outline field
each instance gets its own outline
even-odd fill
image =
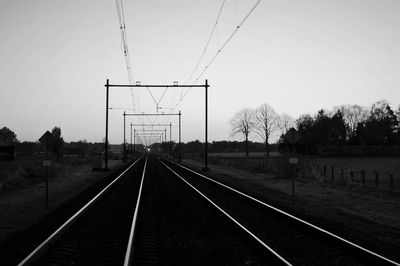
[[[295,205],[292,204],[292,187],[291,178],[280,176],[272,172],[259,172],[246,169],[239,169],[233,166],[209,163],[210,171],[206,173],[215,178],[273,205],[288,211],[302,218],[315,223],[320,226],[373,250],[400,260],[398,250],[400,246],[400,191],[392,191],[357,185],[343,185],[330,182],[321,182],[313,178],[299,176],[295,182]],[[380,170],[389,170],[398,169],[399,165],[397,158],[373,158],[343,159],[325,158],[323,159],[312,159],[314,163],[334,163],[338,166],[356,166],[363,167],[368,165],[371,170],[378,165]],[[187,165],[198,170],[204,166],[203,162],[188,160],[183,160]]]
[[[312,165],[317,172],[321,180],[332,180],[332,170],[333,168],[334,180],[345,184],[362,185],[369,187],[375,187],[381,189],[389,190],[400,189],[400,158],[396,157],[368,157],[364,158],[350,157],[348,158],[313,158],[309,159]],[[365,177],[365,183],[363,180],[363,174]]]
[[[41,166],[42,158],[32,157],[25,157],[9,162],[0,162],[0,182],[1,186],[0,195],[0,242],[4,241],[12,237],[17,233],[36,223],[49,213],[88,187],[92,184],[106,176],[109,172],[93,171],[90,160],[82,160],[77,158],[64,160],[62,163],[56,163],[51,168],[49,182],[49,209],[45,209],[45,168]],[[110,169],[115,169],[121,165],[121,161],[114,161],[110,160],[109,165]]]
[[[244,152],[231,152],[229,153],[208,153],[209,157],[224,157],[228,158],[233,157],[233,158],[242,157],[246,157],[246,153]],[[266,152],[249,152],[249,157],[265,157]],[[275,157],[280,155],[280,153],[275,151],[271,151],[269,155],[272,157]]]
[[[40,183],[44,182],[46,175],[46,168],[42,166],[45,157],[38,155],[31,155],[18,157],[13,161],[0,161],[0,193],[4,193],[21,189]],[[79,166],[85,166],[90,167],[91,162],[88,158],[82,159],[79,157],[75,158],[64,158],[60,163],[51,158],[53,166],[49,168],[50,172],[50,180],[66,177],[70,170]]]
[[[349,157],[343,158],[306,156],[298,155],[299,161],[297,168],[297,176],[324,183],[332,183],[349,186],[354,185],[386,190],[400,190],[400,157]],[[249,170],[255,172],[272,172],[281,176],[286,176],[291,173],[287,171],[289,166],[287,163],[287,159],[277,152],[271,152],[268,158],[262,151],[257,153],[250,153],[248,158],[244,153],[209,153],[209,160],[211,163],[228,166],[240,169]]]

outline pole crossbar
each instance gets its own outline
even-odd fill
[[[158,133],[154,133],[154,134],[146,132],[138,133],[137,131],[136,134],[138,136],[163,136],[163,133],[162,132]]]
[[[142,131],[155,132],[163,132],[166,130],[157,130],[149,129],[145,129],[139,130],[141,129],[136,129],[136,131],[140,131],[144,132]]]
[[[174,113],[168,114],[162,113],[158,114],[154,113],[153,114],[149,113],[140,113],[142,114],[134,113],[127,113],[124,115],[129,116],[163,116],[180,115],[179,113]]]
[[[201,87],[203,88],[207,85],[164,85],[160,84],[138,85],[132,84],[134,85],[124,84],[117,85],[115,84],[110,84],[107,86],[112,87],[137,87],[154,88],[170,88],[174,87],[183,88],[181,87],[190,88]]]
[[[131,124],[131,126],[170,126],[170,124]]]

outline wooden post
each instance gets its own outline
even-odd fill
[[[334,166],[331,166],[331,181],[334,182]]]
[[[375,173],[375,187],[378,187],[379,183],[379,173],[377,170]]]
[[[365,170],[362,170],[361,172],[362,184],[365,186],[366,179],[366,175]]]
[[[341,168],[341,182],[344,183],[344,170],[345,169]]]
[[[390,174],[390,190],[393,191],[394,189],[394,181],[393,174]]]

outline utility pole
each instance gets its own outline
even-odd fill
[[[181,140],[181,112],[179,109],[179,161],[180,163],[182,159],[182,155]]]
[[[169,127],[170,125],[170,146],[169,144],[170,148],[170,155],[172,158],[172,135],[171,134],[172,130],[171,132],[172,125],[171,121]]]
[[[123,136],[124,134],[123,141],[123,162],[126,162],[126,134],[125,136],[126,132],[126,113],[125,110],[123,114],[124,122],[124,130],[123,134],[124,132]]]
[[[135,151],[136,153],[135,148],[135,136],[136,132],[134,131],[136,131],[134,128],[133,140],[134,138],[133,147],[133,154],[135,157]]]
[[[103,170],[108,170],[108,119],[109,101],[109,79],[107,79],[106,84],[106,124],[105,141],[105,169]]]
[[[167,136],[166,129],[164,129],[164,154],[165,158],[167,154]]]
[[[132,147],[132,124],[131,122],[130,133],[130,149],[131,159],[132,157],[132,150],[133,152]]]
[[[208,86],[208,81],[206,78],[205,83],[205,166],[203,169],[203,171],[207,171],[209,170],[208,165],[208,90],[209,84]]]

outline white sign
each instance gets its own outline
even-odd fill
[[[289,163],[292,164],[298,164],[298,158],[294,157],[293,158],[289,158]]]
[[[43,161],[43,166],[48,167],[52,165],[52,161],[48,160],[44,160],[46,161]]]

